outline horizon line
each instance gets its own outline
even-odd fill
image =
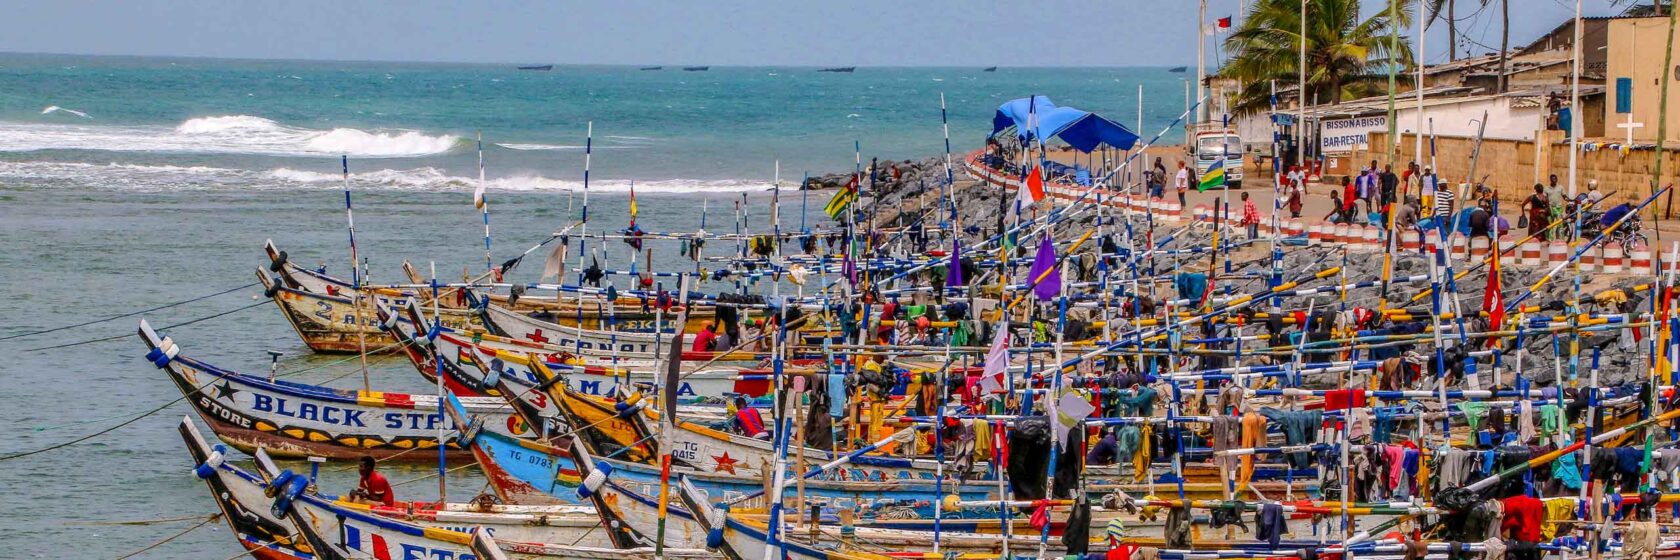
[[[845,65],[755,63],[756,64],[647,62],[643,63],[600,63],[516,61],[418,60],[372,58],[366,59],[347,59],[280,57],[267,58],[254,57],[189,55],[127,54],[0,50],[0,56],[88,57],[97,58],[207,60],[220,61],[344,63],[353,64],[388,63],[415,64],[496,66],[551,65],[558,67],[628,67],[664,66],[679,69],[684,67],[703,66],[718,68],[837,68]],[[1076,69],[1173,68],[1187,64],[1129,65],[1074,64],[1070,65],[940,64],[850,64],[856,68],[883,68],[894,69],[917,68],[984,68],[1047,69],[1070,68]]]

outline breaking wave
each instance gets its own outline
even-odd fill
[[[0,152],[28,152],[50,150],[70,150],[210,154],[238,154],[284,156],[348,155],[354,157],[415,157],[443,153],[465,146],[462,137],[445,134],[432,135],[417,131],[395,130],[370,131],[351,128],[324,130],[288,126],[266,118],[247,115],[224,115],[188,119],[173,127],[145,126],[95,126],[82,124],[0,123]]]
[[[342,188],[342,174],[287,168],[250,170],[195,166],[0,161],[0,185],[55,188],[66,187],[144,192],[163,192],[193,190],[333,189]],[[407,169],[385,169],[350,173],[351,189],[422,192],[470,192],[478,185],[475,177],[452,175],[433,166]],[[637,193],[758,192],[768,190],[771,185],[762,181],[672,179],[635,182]],[[581,180],[559,179],[535,175],[492,178],[486,182],[490,192],[551,192],[582,191]],[[630,182],[618,180],[592,180],[589,191],[613,193],[628,192]]]

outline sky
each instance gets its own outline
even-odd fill
[[[426,0],[283,1],[217,0],[52,1],[6,0],[0,3],[0,52],[289,59],[637,65],[682,64],[774,66],[1166,66],[1195,63],[1195,0],[1051,0],[1002,2],[983,0],[782,0],[613,0],[604,2],[492,0],[470,2]],[[1522,45],[1573,16],[1569,0],[1508,0],[1512,5],[1511,46]],[[1481,0],[1458,0],[1460,43],[1476,54],[1496,51],[1500,36],[1499,2],[1478,11]],[[1446,59],[1446,25],[1438,22],[1429,32],[1426,60],[1433,63]],[[1238,13],[1240,0],[1209,0],[1208,20]],[[1619,14],[1609,0],[1583,0],[1586,16]],[[1385,9],[1384,0],[1365,0],[1367,13]]]

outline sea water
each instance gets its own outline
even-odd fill
[[[474,138],[482,131],[495,263],[512,257],[582,217],[584,145],[593,142],[588,203],[592,233],[625,228],[628,186],[634,181],[643,230],[681,231],[767,232],[774,165],[780,160],[784,185],[795,186],[801,174],[851,171],[855,141],[867,160],[923,158],[944,152],[938,95],[946,94],[953,151],[981,146],[999,103],[1032,94],[1104,114],[1136,130],[1136,91],[1142,83],[1148,103],[1141,132],[1147,139],[1183,111],[1183,76],[1162,69],[862,68],[853,74],[819,73],[811,68],[712,68],[709,72],[643,71],[628,67],[557,67],[551,72],[514,71],[513,66],[0,55],[0,337],[138,311],[251,283],[265,261],[260,245],[271,238],[297,262],[345,276],[350,266],[340,158],[348,155],[358,254],[367,260],[372,282],[403,282],[397,267],[406,259],[448,281],[485,269],[482,215],[470,205],[479,170]],[[0,558],[110,558],[145,547],[197,522],[117,526],[111,522],[210,515],[216,511],[174,428],[192,410],[179,402],[85,443],[0,463]],[[144,345],[132,334],[141,316],[160,328],[261,302],[259,287],[250,287],[198,302],[70,330],[0,341],[0,457],[45,447],[107,429],[179,398],[179,392],[143,357]],[[310,354],[271,304],[167,330],[187,354],[236,371],[266,374],[269,350],[281,351],[280,372],[299,371],[292,379],[355,389],[363,386],[359,361]],[[240,551],[224,525],[196,529],[147,553],[148,558],[225,558]],[[780,197],[783,229],[825,228],[825,195],[784,190]],[[375,390],[432,392],[403,357],[370,358],[369,379]],[[384,466],[401,499],[436,499],[435,465]],[[675,246],[650,242],[657,270],[717,268],[679,254]],[[615,241],[584,245],[607,268],[629,268],[630,247]],[[488,489],[470,468],[449,476],[449,499],[466,500]],[[327,465],[322,489],[340,493],[354,486],[353,467]],[[514,270],[513,280],[536,281],[544,250]],[[757,288],[728,280],[699,287],[709,293]],[[735,245],[714,241],[707,255],[734,253]],[[52,350],[34,349],[107,337],[115,339]]]

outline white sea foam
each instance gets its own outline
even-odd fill
[[[431,135],[414,131],[369,131],[352,128],[321,130],[285,125],[266,118],[248,115],[224,115],[188,119],[173,127],[141,126],[95,126],[83,124],[56,124],[0,122],[0,152],[25,152],[49,150],[65,150],[290,156],[348,155],[354,157],[415,157],[444,153],[464,144],[459,137],[445,134]]]
[[[494,144],[503,148],[524,151],[564,150],[581,150],[585,146],[577,145],[558,145],[544,144],[522,143],[500,143]]]
[[[161,192],[194,190],[341,189],[343,177],[340,173],[289,168],[254,170],[193,166],[0,161],[0,185],[108,189],[139,192]],[[477,185],[476,177],[453,175],[433,166],[405,169],[378,169],[349,174],[351,189],[423,192],[471,192]],[[636,182],[636,191],[642,194],[724,192],[762,192],[772,187],[763,181],[669,179]],[[579,179],[559,179],[537,175],[517,175],[490,179],[486,185],[491,192],[553,192],[582,191],[583,185]],[[621,193],[629,191],[629,182],[622,180],[592,180],[588,190],[598,193]]]
[[[81,117],[90,119],[94,117],[85,112],[61,107],[56,105],[52,105],[43,109],[40,114],[45,115],[57,112],[63,112]]]

